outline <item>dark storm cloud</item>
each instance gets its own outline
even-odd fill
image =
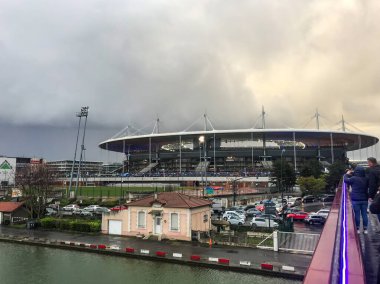
[[[28,126],[36,128],[57,129],[75,128],[77,122],[74,114],[83,106],[90,105],[89,124],[98,134],[92,136],[92,141],[105,139],[104,135],[130,124],[140,127],[152,123],[158,115],[162,123],[161,131],[183,130],[206,111],[216,128],[248,128],[253,126],[261,110],[261,105],[265,105],[268,115],[267,127],[299,127],[312,116],[316,108],[332,122],[337,122],[343,113],[347,120],[363,130],[379,135],[377,126],[380,110],[380,63],[377,54],[380,49],[380,23],[377,19],[380,9],[379,1],[149,1],[0,1],[0,119],[7,128]],[[59,139],[46,136],[46,141],[54,140],[57,144],[71,141],[74,135],[57,131]],[[3,155],[13,147],[4,145],[2,149]]]

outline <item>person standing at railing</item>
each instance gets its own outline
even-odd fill
[[[369,200],[370,204],[372,202],[376,194],[380,188],[379,189],[380,183],[380,165],[378,165],[376,158],[372,157],[368,157],[370,158],[367,158],[368,167],[369,167],[368,171],[369,189],[368,187]],[[380,222],[380,214],[377,215],[379,220]]]
[[[358,165],[353,171],[348,169],[344,177],[344,181],[347,185],[351,186],[351,201],[354,214],[357,231],[358,235],[360,232],[360,214],[363,222],[363,233],[367,235],[368,217],[367,213],[368,203],[368,180],[365,174],[364,168]]]

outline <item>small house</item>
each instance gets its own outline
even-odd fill
[[[152,235],[156,236],[160,239],[162,238],[182,240],[191,240],[193,235],[205,232],[209,232],[211,228],[210,216],[212,202],[201,198],[190,196],[176,192],[164,192],[155,194],[127,204],[128,209],[115,212],[111,212],[107,214],[103,214],[102,225],[102,232],[106,234],[112,234],[130,236],[141,236],[148,237]]]
[[[0,202],[0,224],[7,224],[24,223],[28,218],[28,212],[26,208],[25,207],[23,202]]]

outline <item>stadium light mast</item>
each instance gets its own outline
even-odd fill
[[[79,117],[79,122],[77,131],[76,144],[75,148],[74,157],[72,164],[70,176],[69,189],[69,194],[71,194],[72,188],[73,174],[76,161],[76,156],[78,143],[80,128],[81,124],[81,120],[82,116],[81,117],[81,112],[77,113],[76,112],[76,117]]]
[[[261,114],[262,120],[262,129],[265,129],[265,113],[266,115],[264,108],[264,106],[262,106],[262,116]]]
[[[75,197],[77,194],[79,181],[79,177],[81,172],[81,166],[84,156],[85,147],[84,144],[86,128],[87,123],[88,111],[89,107],[87,106],[88,107],[83,107],[81,108],[80,117],[85,117],[85,121],[83,133],[82,138],[81,150],[79,163],[77,173],[76,185],[75,190]]]

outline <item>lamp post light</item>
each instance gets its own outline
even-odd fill
[[[202,195],[204,198],[204,193],[205,187],[207,187],[206,167],[206,155],[205,142],[205,138],[203,135],[199,137],[199,143],[200,155],[201,173],[202,191]],[[202,146],[204,150],[203,159],[203,163],[202,160],[202,151],[201,146]],[[203,172],[204,170],[205,184],[204,186]]]

